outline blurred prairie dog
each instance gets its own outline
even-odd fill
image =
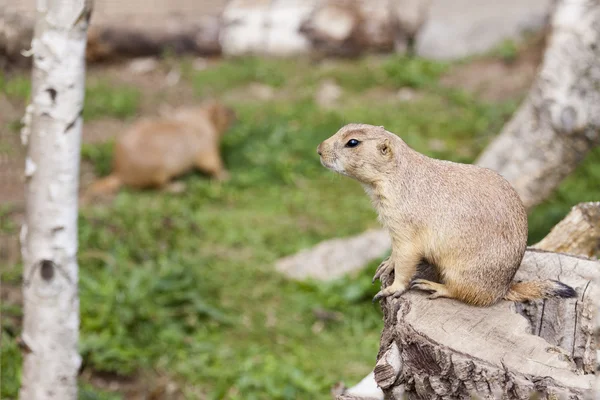
[[[478,306],[490,306],[503,299],[517,302],[552,297],[573,297],[577,294],[571,287],[554,280],[519,282],[512,281],[526,251],[528,228],[526,211],[517,193],[505,179],[491,169],[430,158],[412,149],[397,136],[381,127],[363,124],[349,124],[320,144],[317,150],[325,167],[359,181],[369,195],[382,223],[389,231],[392,241],[391,256],[380,264],[373,281],[394,271],[394,282],[375,296],[374,301],[389,296],[397,297],[410,288],[431,292],[430,298],[444,297],[457,299],[465,303]],[[434,266],[442,283],[421,279],[413,279],[422,260]]]
[[[112,194],[124,185],[136,188],[162,188],[175,177],[196,168],[219,180],[227,179],[229,174],[222,162],[219,149],[221,138],[236,118],[233,110],[215,101],[173,111],[170,118],[143,118],[138,121],[126,132],[118,137],[114,149],[112,174],[92,184],[84,196],[84,202],[97,196]]]

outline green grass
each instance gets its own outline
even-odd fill
[[[140,99],[140,93],[137,88],[129,86],[122,86],[116,87],[105,81],[94,81],[87,84],[85,91],[85,101],[83,113],[83,117],[87,121],[101,117],[112,117],[122,119],[135,115],[137,112]],[[10,76],[0,71],[0,91],[6,94],[8,98],[17,103],[25,104],[30,95],[31,89],[31,83],[30,76],[25,74],[21,74]],[[18,128],[19,124],[11,121],[14,128]]]
[[[0,71],[0,91],[10,98],[15,99],[25,100],[29,95],[31,82],[30,80],[30,76],[26,75],[20,75],[10,78]]]
[[[83,116],[85,120],[89,120],[101,117],[112,117],[122,119],[137,114],[140,97],[140,93],[137,88],[127,86],[115,87],[107,83],[108,82],[96,82],[86,87],[85,102]]]
[[[549,231],[556,224],[570,211],[571,207],[581,202],[596,201],[600,201],[600,160],[600,146],[591,151],[576,172],[563,181],[556,192],[548,199],[534,209],[529,217],[530,233],[530,243],[535,243],[543,238]]]
[[[269,102],[233,101],[240,120],[224,138],[222,149],[233,179],[225,183],[212,182],[195,171],[182,178],[188,189],[179,195],[160,192],[123,190],[112,203],[82,209],[79,222],[80,238],[81,351],[88,369],[129,376],[139,371],[165,370],[192,399],[200,392],[212,399],[327,399],[330,386],[341,379],[351,385],[367,374],[374,365],[382,324],[380,308],[369,301],[378,288],[370,283],[377,260],[357,274],[326,283],[289,281],[273,271],[273,261],[326,239],[355,234],[379,225],[367,197],[356,182],[327,171],[319,163],[315,147],[348,121],[382,125],[402,136],[413,147],[432,156],[470,163],[514,112],[517,103],[485,104],[462,92],[441,88],[436,81],[448,65],[396,57],[312,66],[308,61],[241,59],[229,61],[209,70],[184,73],[200,96],[225,93],[257,81],[287,95]],[[593,185],[600,177],[600,152],[596,150],[552,198],[531,212],[531,239],[540,237],[578,201],[600,199],[600,188]],[[95,106],[94,117],[120,110],[135,110],[137,95],[107,85],[90,88],[99,98],[85,100]],[[20,359],[11,334],[3,338],[2,398],[14,398]],[[344,91],[339,108],[329,111],[319,108],[311,97],[320,80],[333,77]],[[364,100],[358,95],[379,87],[397,89],[405,85],[419,90],[420,97],[412,102]],[[82,158],[93,162],[99,175],[110,172],[111,143],[83,147]],[[319,321],[313,310],[323,309],[341,313],[340,321]],[[80,398],[108,398],[85,385]],[[14,270],[4,274],[3,281],[18,283],[18,274]],[[2,308],[18,318],[20,310]]]

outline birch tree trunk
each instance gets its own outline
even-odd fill
[[[24,270],[23,289],[24,297],[23,342],[25,349],[20,396],[21,400],[44,399],[77,399],[77,375],[81,360],[77,350],[79,322],[77,246],[78,186],[83,103],[84,99],[86,34],[92,10],[92,0],[38,0],[36,25],[31,51],[33,61],[31,103],[27,108],[21,138],[27,149],[25,170],[26,186],[26,220],[21,231],[21,241]]]
[[[497,171],[511,182],[528,208],[536,205],[549,196],[562,180],[578,166],[590,149],[600,144],[600,0],[572,0],[558,2],[552,19],[551,34],[538,75],[526,100],[500,134],[479,157],[477,164]]]

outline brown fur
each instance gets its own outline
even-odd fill
[[[528,228],[526,211],[517,193],[505,179],[492,170],[468,164],[462,164],[430,158],[412,149],[397,136],[381,127],[362,124],[349,124],[320,144],[317,150],[324,166],[359,181],[369,195],[383,225],[389,230],[392,241],[392,255],[380,265],[374,279],[394,273],[394,282],[378,293],[374,300],[391,295],[398,296],[411,287],[432,292],[431,298],[443,297],[454,298],[466,303],[479,306],[489,306],[501,300],[522,301],[551,297],[572,297],[575,293],[573,289],[557,281],[512,282],[526,250]],[[420,279],[413,280],[418,266],[423,260],[435,266],[441,283]],[[355,147],[345,146],[351,138],[361,143]]]
[[[223,164],[219,150],[220,140],[235,118],[233,110],[216,102],[209,102],[197,107],[190,107],[175,111],[170,118],[148,118],[140,120],[122,135],[118,137],[114,150],[112,174],[92,184],[84,197],[83,202],[101,195],[112,194],[124,185],[136,188],[163,187],[172,179],[196,167],[200,170],[219,180],[227,179],[229,175]]]

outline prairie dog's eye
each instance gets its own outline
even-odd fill
[[[355,139],[351,139],[346,143],[345,147],[349,147],[352,148],[357,146],[361,143],[357,140]]]

